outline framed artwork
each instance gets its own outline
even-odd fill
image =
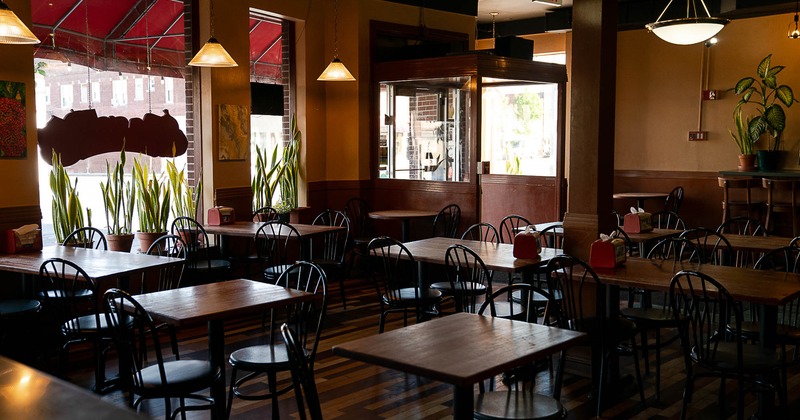
[[[219,106],[219,131],[218,154],[219,160],[245,160],[250,147],[250,115],[248,106],[221,104]]]
[[[4,81],[0,81],[0,125],[0,158],[26,158],[27,152],[26,111],[26,95],[25,84],[20,82]]]

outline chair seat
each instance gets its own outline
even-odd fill
[[[780,343],[793,343],[800,340],[800,328],[794,327],[790,325],[780,324],[776,328],[776,340]],[[757,339],[760,334],[760,327],[758,322],[743,322],[741,330],[743,336],[749,339]],[[734,327],[736,326],[728,324],[728,330],[732,332]]]
[[[93,314],[81,316],[65,322],[62,326],[62,332],[67,333],[68,329],[77,330],[79,326],[80,332],[84,334],[95,334],[99,333],[105,335],[110,335],[112,327],[108,324],[105,313],[101,313],[99,316],[99,327],[97,323],[97,319]],[[129,326],[133,326],[133,320],[131,317],[127,316],[124,322],[125,325]]]
[[[494,305],[495,309],[496,317],[501,318],[505,318],[507,319],[512,318],[513,313],[513,319],[523,320],[526,316],[523,305],[515,302],[499,302],[495,301]],[[480,307],[480,304],[475,304],[479,307]]]
[[[49,299],[84,299],[93,296],[93,291],[89,289],[80,289],[78,290],[65,290],[67,291],[59,290],[51,290],[41,291],[37,293],[37,297],[38,297],[44,300]]]
[[[621,315],[626,318],[635,322],[638,326],[642,327],[646,324],[647,327],[654,328],[659,328],[677,325],[672,310],[667,307],[654,307],[652,308],[621,308],[620,311]]]
[[[229,363],[236,368],[249,371],[260,371],[276,369],[288,369],[289,363],[287,351],[284,345],[257,345],[240,349],[233,352],[229,358]]]
[[[399,290],[399,293],[392,296],[392,301],[386,294],[382,298],[385,304],[389,304],[393,301],[393,304],[400,304],[406,306],[415,306],[417,293],[423,304],[429,304],[434,303],[441,299],[442,293],[441,291],[433,289],[404,288]]]
[[[228,260],[220,259],[212,259],[208,260],[202,260],[192,261],[185,267],[188,269],[200,271],[207,270],[215,271],[216,270],[225,270],[230,269],[232,263]]]
[[[455,285],[455,291],[460,293],[467,292],[472,293],[477,295],[486,293],[487,288],[484,284],[468,282],[470,286],[466,288],[467,282],[460,282]],[[449,282],[438,282],[431,284],[431,289],[438,290],[449,294],[453,294],[453,285]]]
[[[263,272],[264,279],[268,282],[273,283],[275,279],[276,279],[285,271],[292,265],[290,264],[284,264],[280,265],[272,266],[265,268]]]
[[[780,360],[779,353],[775,351],[763,348],[758,344],[742,344],[743,352],[743,364],[748,372],[765,372],[776,369],[780,366]],[[732,372],[737,370],[738,363],[737,358],[737,346],[735,342],[723,342],[717,344],[716,356],[714,361],[704,361],[699,359],[696,349],[692,349],[691,356],[696,363],[706,366],[710,365],[719,370],[731,371]]]
[[[562,419],[566,417],[566,411],[560,402],[552,397],[524,391],[496,391],[476,395],[474,415],[474,419],[535,419],[539,420]]]
[[[11,300],[0,301],[0,317],[10,317],[38,311],[42,305],[39,301],[30,299],[15,299]]]
[[[220,368],[212,365],[209,361],[199,360],[176,360],[165,362],[163,365],[165,371],[167,384],[162,385],[159,367],[157,364],[146,367],[140,371],[141,375],[141,384],[139,387],[142,393],[149,391],[157,391],[159,395],[178,395],[196,391],[204,388],[208,386],[209,380],[218,377],[221,373]]]

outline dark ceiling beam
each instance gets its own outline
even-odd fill
[[[712,16],[734,19],[747,18],[795,12],[795,0],[707,0],[706,3]],[[618,11],[618,30],[625,30],[642,29],[645,24],[655,21],[664,9],[667,0],[619,0]],[[548,32],[548,18],[559,18],[550,20],[564,21],[563,16],[559,17],[558,14],[569,14],[571,28],[571,8],[559,8],[552,12],[548,12],[545,17],[495,23],[496,36],[518,36]],[[662,18],[664,20],[685,17],[685,3],[675,0],[672,5]],[[492,33],[492,27],[491,23],[477,25],[477,39],[490,38]],[[560,31],[564,26],[560,24],[555,27]]]
[[[477,16],[478,12],[478,0],[388,0],[388,1],[407,5],[450,12],[472,16]]]

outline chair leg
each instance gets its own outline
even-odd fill
[[[644,409],[645,405],[646,407],[642,377],[640,370],[638,356],[635,350],[636,346],[635,339],[635,335],[632,339],[632,355],[634,364],[634,368],[638,387],[639,392],[640,400]]]
[[[185,398],[181,397],[179,401],[180,401],[180,407],[186,407],[185,400]],[[181,410],[181,418],[182,420],[186,420],[186,410]]]
[[[345,292],[344,277],[343,275],[339,275],[339,282],[340,294],[343,307],[343,310],[346,310],[346,299]]]
[[[655,397],[656,401],[660,401],[660,377],[661,355],[661,330],[657,328],[656,332],[655,343],[655,364],[656,362],[655,371]]]
[[[720,380],[719,392],[718,397],[719,413],[719,417],[721,420],[726,418],[725,414],[726,400],[725,390],[726,384],[726,375],[722,374]],[[738,401],[737,404],[738,406]]]
[[[276,374],[273,370],[267,373],[269,384],[268,382],[269,391],[272,397],[272,419],[280,419],[277,391],[277,387],[276,380],[277,382]]]
[[[230,418],[231,411],[232,407],[232,403],[234,395],[234,386],[235,388],[237,370],[235,366],[231,370],[231,377],[228,395],[227,402],[227,409],[226,418]]]
[[[680,420],[684,420],[686,419],[688,404],[690,402],[693,391],[693,383],[694,377],[691,372],[687,372],[687,377],[683,395],[680,416]]]
[[[379,334],[384,332],[385,316],[386,318],[387,314],[384,310],[381,314],[379,324]]]

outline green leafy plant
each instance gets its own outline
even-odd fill
[[[278,159],[278,146],[276,145],[272,152],[271,159],[268,160],[266,150],[256,145],[256,161],[255,170],[251,182],[251,186],[253,193],[253,210],[272,205],[274,193],[277,191],[280,180],[285,170],[281,160]]]
[[[140,232],[167,232],[167,224],[170,208],[170,193],[168,184],[158,179],[154,173],[150,173],[149,169],[146,164],[140,163],[138,159],[134,158],[133,178],[136,185],[137,195],[137,204]]]
[[[124,180],[124,166],[126,162],[124,146],[120,153],[120,159],[113,167],[107,160],[107,177],[106,182],[100,183],[105,211],[108,235],[119,235],[132,234],[132,224],[133,214],[136,198],[136,192],[135,183]]]
[[[62,243],[67,236],[75,230],[85,226],[83,212],[77,189],[78,180],[76,177],[74,186],[61,162],[59,155],[53,149],[52,156],[52,168],[49,177],[51,191],[53,196],[52,205],[52,214],[54,231],[58,244]],[[91,211],[87,208],[87,219],[91,226]]]
[[[765,132],[772,140],[772,145],[767,148],[774,151],[780,150],[781,137],[786,125],[786,115],[781,103],[788,108],[798,101],[794,96],[792,88],[786,85],[778,85],[777,76],[786,66],[771,66],[771,54],[765,57],[759,64],[756,70],[756,77],[745,77],[738,81],[733,89],[735,94],[742,95],[734,111],[734,120],[737,125],[738,137],[734,136],[737,144],[746,143],[745,139],[749,138],[751,143],[755,143]],[[741,108],[748,103],[754,104],[759,115],[743,120],[741,114]],[[750,137],[743,136],[745,126]]]
[[[298,189],[299,167],[299,157],[300,147],[302,140],[302,135],[297,126],[296,116],[292,115],[291,128],[292,136],[290,140],[283,150],[283,171],[282,176],[279,176],[279,182],[282,200],[293,208],[298,207]]]
[[[759,137],[752,138],[748,129],[749,120],[743,120],[742,111],[741,107],[737,106],[734,110],[734,114],[733,116],[737,131],[735,133],[729,130],[729,132],[738,146],[741,155],[749,155],[753,154],[754,146]]]
[[[189,186],[185,168],[179,171],[173,161],[167,161],[166,168],[169,180],[169,187],[173,198],[172,205],[172,214],[175,218],[183,216],[187,216],[193,218],[197,217],[196,213],[202,193],[202,172],[200,173],[195,187]]]
[[[286,214],[291,212],[291,211],[294,207],[289,203],[285,201],[280,201],[273,206],[273,207],[276,213],[279,214]]]

